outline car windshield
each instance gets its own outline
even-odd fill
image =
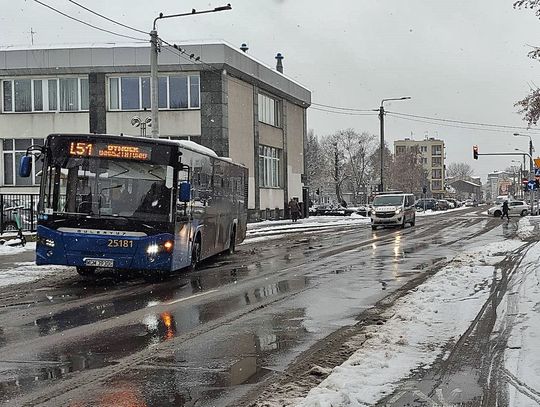
[[[380,195],[382,196],[376,196],[373,202],[373,206],[397,206],[402,204],[404,197],[402,196]]]

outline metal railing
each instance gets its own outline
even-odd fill
[[[9,208],[22,207],[19,211],[21,218],[21,225],[23,230],[34,232],[37,226],[37,212],[38,194],[0,194],[0,234],[10,232],[15,232],[17,229],[17,225],[15,219],[14,211]]]

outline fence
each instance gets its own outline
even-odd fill
[[[0,194],[0,233],[9,232],[17,230],[15,219],[15,212],[8,209],[15,207],[22,207],[19,211],[21,218],[21,225],[23,230],[32,232],[36,230],[37,222],[37,212],[38,194]]]

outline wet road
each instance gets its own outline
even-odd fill
[[[366,224],[285,236],[279,239],[240,246],[236,255],[216,257],[194,272],[177,273],[165,282],[150,285],[136,275],[105,274],[92,281],[83,281],[71,270],[63,278],[53,277],[38,282],[0,289],[0,401],[6,405],[137,406],[236,406],[244,395],[276,372],[282,372],[298,356],[337,329],[354,323],[359,314],[418,275],[436,261],[455,254],[467,246],[500,239],[502,234],[512,232],[512,228],[501,229],[499,221],[479,215],[480,209],[476,208],[419,219],[415,228],[372,231]]]

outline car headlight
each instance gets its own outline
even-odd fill
[[[160,244],[154,243],[149,245],[146,250],[147,255],[152,256],[154,256],[161,252],[165,252],[170,253],[172,252],[174,246],[174,242],[172,240],[168,240]]]
[[[397,214],[401,213],[402,208],[401,210],[401,208],[397,208],[395,212]]]
[[[55,247],[55,242],[54,240],[49,238],[45,238],[41,236],[37,236],[37,242],[51,248]]]

